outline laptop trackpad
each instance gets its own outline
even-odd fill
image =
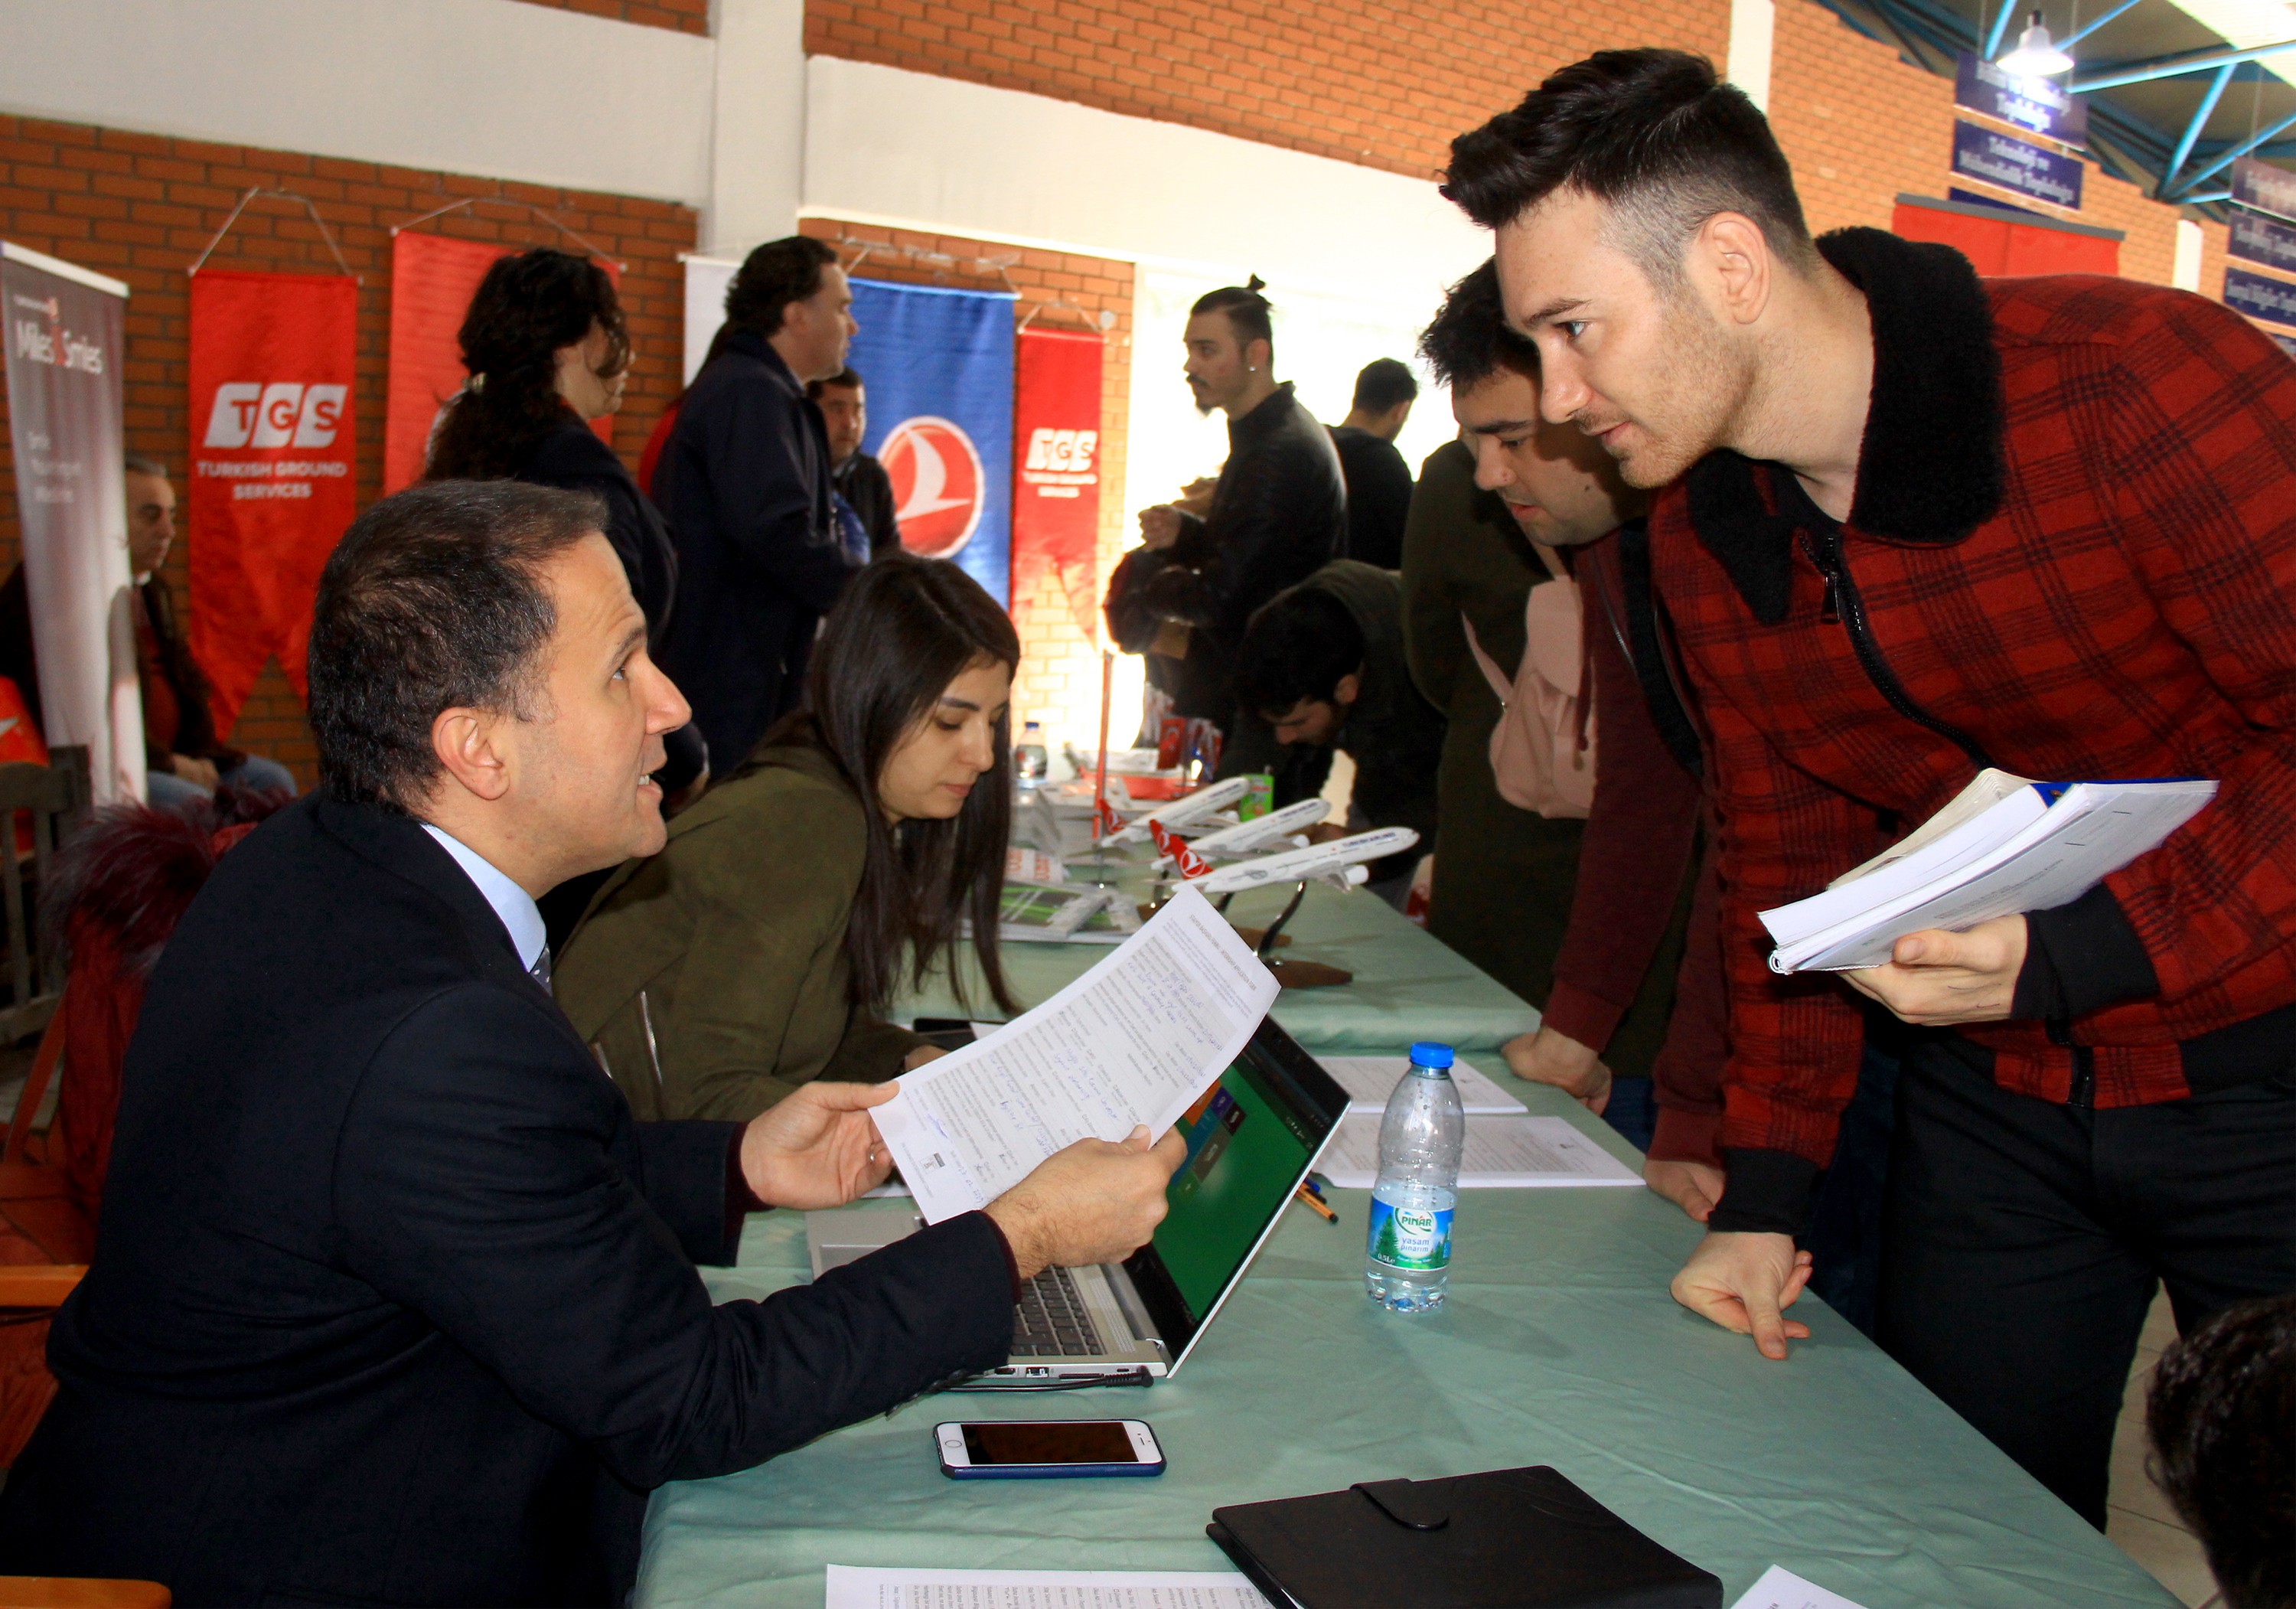
[[[805,1215],[808,1258],[813,1276],[817,1278],[831,1268],[852,1262],[916,1232],[922,1224],[910,1203],[901,1203],[898,1206],[872,1204],[808,1212]]]

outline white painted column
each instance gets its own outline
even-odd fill
[[[1745,93],[1757,107],[1767,112],[1770,85],[1775,25],[1775,0],[1731,0],[1730,24],[1726,73],[1726,79]]]
[[[715,0],[716,52],[709,198],[699,232],[705,253],[739,257],[754,245],[795,233],[803,174],[807,96],[803,0]]]
[[[2177,222],[2171,283],[2173,288],[2196,292],[2200,290],[2202,267],[2203,232],[2200,223],[2181,218]]]

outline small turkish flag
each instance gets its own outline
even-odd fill
[[[1211,866],[1186,843],[1169,832],[1161,823],[1152,820],[1149,825],[1152,834],[1160,851],[1173,861],[1183,880],[1193,880],[1209,874]]]
[[[1114,808],[1104,793],[1096,796],[1093,816],[1095,836],[1098,838],[1111,836],[1121,830],[1123,825]]]

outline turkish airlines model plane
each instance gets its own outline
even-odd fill
[[[1320,877],[1338,876],[1353,884],[1367,878],[1353,874],[1364,863],[1401,852],[1418,843],[1420,834],[1407,827],[1392,827],[1360,833],[1327,843],[1225,866],[1191,882],[1193,886],[1208,895]]]
[[[1242,799],[1250,787],[1250,778],[1240,776],[1213,784],[1133,820],[1107,841],[1112,842],[1142,841],[1151,838],[1150,823],[1159,824],[1168,830],[1201,820]]]
[[[1188,847],[1198,855],[1229,859],[1270,846],[1325,819],[1330,801],[1319,797],[1295,802],[1266,816],[1192,840]],[[1168,864],[1170,858],[1166,856],[1151,864],[1158,870]]]

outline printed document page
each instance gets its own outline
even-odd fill
[[[1816,1586],[1775,1564],[1733,1605],[1733,1609],[1861,1609],[1860,1605],[1839,1595]]]
[[[1267,1600],[1240,1574],[1210,1572],[1056,1572],[941,1570],[854,1567],[829,1564],[825,1609],[1270,1609]]]
[[[1142,929],[1047,1002],[980,1039],[899,1078],[900,1093],[873,1116],[927,1223],[983,1207],[1055,1152],[1086,1137],[1119,1141],[1142,1122],[1160,1137],[1242,1052],[1279,990],[1274,977],[1199,891],[1185,885]]]
[[[1407,1056],[1342,1056],[1317,1055],[1316,1061],[1349,1097],[1349,1112],[1382,1113],[1396,1086],[1410,1069]],[[1507,1095],[1496,1083],[1462,1060],[1454,1063],[1451,1072],[1466,1113],[1521,1113],[1528,1111],[1522,1103]]]
[[[1563,1119],[1551,1116],[1484,1115],[1469,1117],[1459,1182],[1460,1188],[1641,1186],[1642,1178]],[[1351,1112],[1341,1120],[1317,1167],[1338,1187],[1369,1189],[1375,1185],[1378,1168],[1380,1115]]]

